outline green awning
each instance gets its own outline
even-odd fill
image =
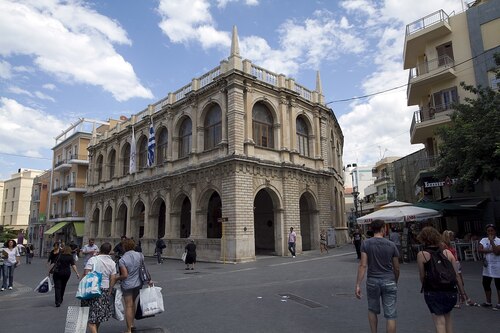
[[[84,227],[85,223],[83,222],[73,222],[73,226],[74,226],[77,237],[83,237],[84,235]]]
[[[58,231],[64,227],[71,222],[59,222],[50,228],[46,231],[44,233],[45,235],[49,235],[53,234]]]

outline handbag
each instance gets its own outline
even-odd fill
[[[83,277],[80,282],[77,290],[76,297],[83,300],[89,299],[96,298],[102,295],[101,285],[102,283],[102,273],[95,270],[95,264],[93,270]]]
[[[51,268],[49,272],[49,274],[51,274],[58,273],[60,269],[60,266],[58,265],[61,254],[60,252],[56,260],[56,261],[52,267]]]
[[[151,276],[149,272],[145,266],[144,259],[142,259],[141,262],[140,266],[139,273],[140,278],[143,283],[144,284],[149,283],[151,280]]]
[[[125,311],[124,307],[123,300],[122,292],[120,288],[116,288],[118,289],[115,289],[112,295],[113,299],[112,297],[113,302],[112,302],[114,309],[113,314],[113,318],[118,319],[116,320],[123,321],[125,318]]]
[[[161,292],[162,288],[154,286],[148,287],[140,290],[139,301],[141,308],[143,316],[147,316],[154,315],[164,312],[164,308],[163,299]]]
[[[183,252],[182,256],[181,257],[182,261],[185,263],[187,255],[187,252]]]

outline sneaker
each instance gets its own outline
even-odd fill
[[[294,259],[296,256],[293,256]]]
[[[487,303],[485,302],[480,305],[482,307],[492,307],[492,304],[491,303]]]
[[[497,304],[496,306],[491,309],[495,311],[496,311],[500,310],[500,304]]]
[[[6,289],[2,287],[0,290],[0,291],[4,291]]]
[[[13,290],[13,287],[8,287],[9,290]]]

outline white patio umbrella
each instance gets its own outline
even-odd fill
[[[379,219],[383,220],[387,223],[400,223],[425,220],[429,218],[440,217],[441,213],[438,211],[433,209],[418,207],[406,202],[395,201],[383,206],[378,210],[374,212],[358,218],[357,219],[358,224],[366,224],[371,223],[374,219]]]

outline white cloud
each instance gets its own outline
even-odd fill
[[[12,76],[12,69],[10,63],[9,63],[6,61],[0,60],[0,78],[6,79],[10,79]]]
[[[44,92],[36,91],[35,91],[34,95],[40,99],[44,100],[48,100],[54,102],[55,102],[55,99],[52,97],[43,93]]]
[[[225,8],[227,5],[227,4],[232,2],[233,3],[239,2],[241,0],[217,0],[217,7],[221,8]],[[244,0],[243,2],[248,6],[255,6],[259,5],[259,0]]]
[[[55,145],[54,139],[67,125],[61,120],[51,115],[39,110],[23,105],[12,99],[4,97],[0,97],[0,152],[5,153],[36,157],[47,156],[48,152],[43,150],[48,150]]]
[[[42,87],[47,90],[55,90],[56,88],[57,87],[53,84],[49,83],[45,84]]]
[[[7,57],[20,54],[33,57],[35,65],[40,69],[70,83],[78,83],[96,85],[111,93],[116,100],[124,101],[134,97],[153,98],[150,90],[141,85],[132,67],[113,47],[113,43],[130,45],[131,43],[123,29],[114,21],[94,11],[80,1],[61,2],[57,0],[33,1],[24,2],[10,1],[0,1],[0,55]]]
[[[28,91],[17,86],[9,86],[7,90],[9,92],[14,94],[25,95],[32,97],[33,95]]]

